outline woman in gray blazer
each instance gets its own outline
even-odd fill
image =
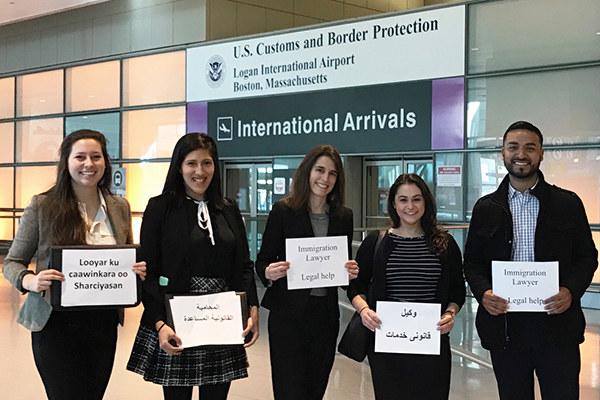
[[[131,215],[128,201],[110,194],[111,166],[107,151],[105,137],[99,132],[88,130],[79,130],[67,136],[61,144],[56,183],[50,190],[34,197],[21,218],[18,231],[3,265],[3,274],[19,291],[28,295],[18,316],[18,322],[32,332],[32,344],[35,362],[45,387],[49,399],[81,399],[98,400],[102,398],[109,380],[116,348],[117,326],[123,315],[122,310],[106,310],[58,312],[51,310],[49,289],[53,281],[65,281],[64,274],[54,269],[49,269],[50,247],[59,245],[132,244]],[[133,270],[144,279],[146,267],[144,261],[133,264]],[[29,270],[28,266],[37,251],[36,271]]]

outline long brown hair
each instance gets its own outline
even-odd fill
[[[78,141],[84,139],[92,139],[100,144],[105,164],[105,171],[98,184],[98,188],[104,194],[111,194],[110,189],[112,169],[107,150],[107,141],[102,133],[92,130],[84,129],[73,132],[64,139],[59,150],[59,161],[57,167],[57,176],[55,185],[45,193],[40,205],[45,224],[50,224],[51,241],[52,245],[70,245],[85,244],[87,228],[79,209],[79,204],[74,192],[68,167],[68,160],[74,144]]]
[[[447,248],[449,240],[448,233],[438,225],[436,214],[437,210],[434,198],[429,188],[423,179],[419,176],[415,174],[402,174],[396,180],[389,190],[387,205],[388,214],[392,222],[393,228],[399,228],[401,223],[400,218],[394,206],[396,194],[400,186],[407,184],[414,184],[420,189],[425,201],[425,209],[420,221],[421,226],[425,234],[425,238],[430,249],[434,254],[439,255],[445,252]]]
[[[333,146],[321,144],[315,147],[307,153],[296,171],[293,177],[291,188],[291,195],[284,200],[288,206],[295,210],[303,210],[308,208],[311,191],[309,181],[312,168],[320,157],[325,156],[331,159],[336,167],[337,177],[334,187],[328,195],[326,200],[332,214],[341,210],[344,205],[344,194],[345,181],[343,165],[339,154]]]

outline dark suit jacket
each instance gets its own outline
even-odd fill
[[[190,232],[197,220],[197,209],[188,207],[183,197],[174,198],[164,194],[150,199],[144,214],[141,230],[141,248],[142,258],[147,264],[147,277],[144,283],[143,305],[145,309],[141,322],[152,327],[159,320],[166,321],[164,298],[166,294],[190,293],[190,280],[193,275],[189,258],[191,254]],[[231,274],[227,281],[230,290],[245,291],[250,306],[259,305],[254,278],[253,263],[250,259],[245,227],[238,206],[232,201],[226,199],[222,212],[235,238],[235,247],[234,264],[231,268]],[[168,286],[159,286],[159,276],[168,277]]]
[[[261,249],[257,257],[256,266],[257,272],[266,287],[272,283],[265,276],[265,269],[270,263],[286,260],[285,247],[285,239],[292,238],[314,237],[313,231],[308,211],[304,210],[296,211],[286,205],[282,200],[274,205],[269,215],[263,238]],[[266,292],[262,301],[261,305],[273,312],[296,321],[300,320],[309,299],[310,289],[287,290],[287,278],[284,277],[273,282]],[[351,256],[351,248],[353,228],[353,216],[351,210],[345,207],[338,212],[330,214],[327,236],[347,236],[348,243],[349,259]],[[328,287],[328,308],[330,318],[335,320],[339,318],[337,287]]]

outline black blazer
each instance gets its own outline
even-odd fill
[[[143,304],[145,309],[142,318],[142,323],[153,327],[157,320],[166,321],[164,298],[165,294],[189,293],[192,274],[189,259],[191,252],[190,232],[197,220],[197,208],[189,206],[183,197],[173,199],[170,195],[164,194],[150,199],[144,214],[141,230],[141,248],[142,258],[147,264],[147,276],[144,282]],[[235,250],[234,263],[228,283],[229,289],[237,291],[246,291],[249,306],[259,305],[254,278],[253,263],[250,259],[245,227],[237,204],[231,200],[226,199],[222,212],[235,237]],[[168,277],[168,286],[159,286],[159,276]]]
[[[386,300],[386,271],[388,259],[394,247],[394,242],[386,232],[381,242],[378,252],[374,254],[376,242],[380,231],[373,231],[365,238],[358,251],[356,258],[360,268],[358,277],[351,282],[347,292],[350,302],[357,295],[367,295],[369,282],[372,282],[372,297],[369,306],[376,311],[376,301]],[[460,250],[454,238],[450,235],[447,251],[438,256],[442,269],[441,276],[437,288],[437,302],[442,304],[441,312],[444,313],[449,303],[454,302],[461,308],[465,301],[465,283],[462,272],[462,259]]]
[[[265,269],[271,263],[286,260],[285,247],[285,238],[297,238],[314,237],[308,210],[295,211],[282,201],[275,203],[269,215],[263,237],[262,245],[256,261],[256,270],[264,285],[268,287],[262,301],[261,305],[273,312],[297,321],[301,318],[309,298],[311,289],[288,290],[286,277],[270,282],[265,276]],[[330,214],[327,236],[347,236],[348,242],[349,260],[351,256],[351,250],[353,227],[353,217],[351,209],[343,207],[339,212]],[[337,320],[339,316],[337,287],[329,287],[327,295],[329,315],[332,320]]]

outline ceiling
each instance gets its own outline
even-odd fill
[[[0,26],[16,22],[52,14],[103,2],[109,0],[0,0]]]

